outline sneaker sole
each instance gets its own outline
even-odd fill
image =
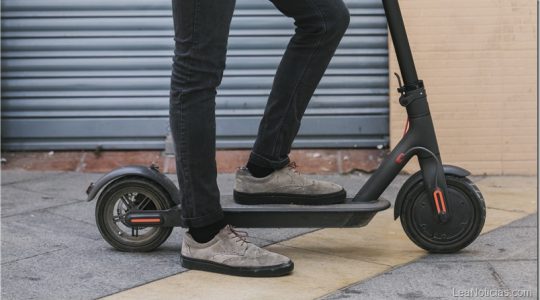
[[[273,204],[286,204],[309,205],[319,205],[340,204],[345,202],[346,192],[343,188],[342,190],[331,194],[315,195],[302,195],[296,194],[274,193],[242,193],[244,192],[233,191],[233,197],[235,202],[239,204],[246,205]]]
[[[229,275],[249,277],[274,277],[283,276],[291,273],[294,267],[294,263],[290,261],[286,263],[274,266],[258,267],[234,267],[209,261],[186,257],[181,254],[181,264],[184,268],[192,270],[199,270]]]

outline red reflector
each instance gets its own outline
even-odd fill
[[[141,218],[137,219],[132,219],[131,218],[130,223],[160,223],[161,221],[161,219],[157,218]]]
[[[400,153],[395,160],[396,163],[400,164],[404,161],[405,157],[405,154],[404,153]]]
[[[438,188],[434,191],[434,197],[436,206],[438,213],[441,213],[441,211],[445,213],[446,213],[446,206],[443,195],[442,191]],[[440,207],[439,205],[440,202]]]

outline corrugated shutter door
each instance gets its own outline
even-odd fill
[[[2,140],[4,150],[90,149],[100,145],[106,149],[163,149],[168,127],[168,104],[171,58],[174,48],[170,0],[73,1],[69,0],[3,0],[2,5]],[[381,0],[347,0],[351,15],[351,25],[307,110],[295,147],[371,147],[388,144],[388,69],[386,25]],[[277,66],[293,30],[293,21],[283,16],[267,0],[238,0],[230,35],[227,67],[217,100],[217,118],[218,148],[248,148],[252,145]]]

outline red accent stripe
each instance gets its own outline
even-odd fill
[[[442,207],[442,211],[446,213],[446,207],[443,195],[441,190],[437,188],[434,192],[434,196],[436,207],[439,214],[441,211],[441,205]],[[440,201],[440,206],[439,204]]]
[[[141,218],[137,219],[132,219],[131,218],[130,223],[160,223],[161,221],[161,219],[157,218]]]
[[[396,158],[395,161],[397,164],[401,164],[403,161],[405,157],[405,154],[404,153],[400,153]]]
[[[440,214],[441,210],[440,211],[439,201],[437,197],[435,197],[435,201],[436,207],[438,214]]]
[[[442,192],[441,194],[441,203],[443,211],[446,212],[446,207],[444,197],[442,196]]]

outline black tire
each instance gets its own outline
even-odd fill
[[[159,184],[145,178],[136,176],[130,176],[128,177],[123,177],[112,182],[105,187],[97,202],[95,215],[98,228],[103,238],[112,246],[120,251],[135,252],[146,252],[154,250],[162,244],[170,235],[173,229],[172,227],[138,227],[137,230],[126,224],[121,216],[128,211],[126,203],[142,206],[137,210],[164,210],[174,206],[168,194]],[[124,196],[124,201],[120,198]],[[115,211],[118,215],[115,217]],[[136,236],[133,232],[137,232]],[[142,229],[143,232],[139,234]]]
[[[437,216],[432,199],[426,192],[424,188],[423,180],[417,181],[407,192],[400,215],[402,227],[410,239],[418,246],[432,253],[451,253],[456,252],[466,247],[478,237],[484,225],[486,214],[485,202],[482,195],[477,186],[467,178],[446,175],[448,200],[445,198],[449,215],[447,222],[442,223]]]

